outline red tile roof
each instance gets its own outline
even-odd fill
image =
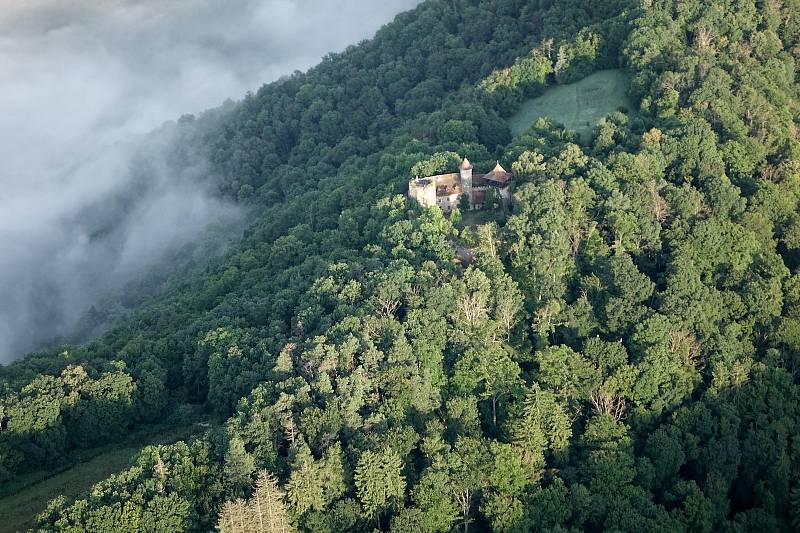
[[[509,181],[512,178],[513,174],[506,171],[498,161],[497,164],[491,172],[483,176],[484,179],[490,181],[503,185]]]

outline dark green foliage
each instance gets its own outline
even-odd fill
[[[234,516],[254,501],[253,473],[266,469],[278,477],[273,489],[294,528],[304,531],[551,531],[555,530],[676,531],[788,530],[797,526],[800,483],[800,262],[796,63],[800,58],[800,5],[795,2],[587,2],[460,1],[430,0],[383,29],[375,39],[324,60],[316,69],[264,87],[227,111],[199,142],[212,156],[225,194],[246,199],[254,219],[239,244],[200,274],[168,283],[162,293],[97,341],[58,353],[37,354],[2,370],[0,473],[4,478],[62,459],[68,449],[112,441],[133,425],[147,423],[176,402],[193,402],[226,423],[195,442],[145,450],[130,469],[103,482],[76,503],[56,499],[38,520],[42,530],[209,530],[223,516]],[[586,142],[542,119],[513,141],[499,116],[545,85],[571,81],[593,70],[623,65],[628,70],[639,114],[607,116]],[[465,152],[481,172],[499,159],[516,172],[514,205],[502,223],[469,228],[435,208],[423,211],[399,195],[410,176],[448,169]],[[475,260],[464,266],[456,258],[454,243],[472,246]]]

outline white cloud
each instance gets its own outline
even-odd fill
[[[400,11],[413,7],[420,0],[263,0],[106,0],[77,0],[57,2],[50,0],[0,0],[0,237],[0,362],[16,358],[42,340],[64,332],[100,294],[130,280],[138,270],[156,263],[166,250],[196,238],[210,220],[230,219],[236,212],[200,188],[187,186],[186,181],[154,170],[145,193],[120,213],[109,213],[108,205],[131,191],[130,148],[138,136],[181,114],[202,111],[297,69],[305,70],[326,54],[368,37]],[[98,238],[98,231],[108,227],[114,230]]]

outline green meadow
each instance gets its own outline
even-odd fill
[[[538,118],[547,117],[584,137],[590,133],[600,119],[622,107],[631,109],[631,104],[626,93],[629,81],[623,70],[602,70],[594,73],[575,83],[558,86],[548,90],[543,95],[523,103],[518,112],[509,119],[509,124],[515,136],[525,132]]]
[[[48,502],[62,494],[69,499],[75,498],[89,491],[94,484],[128,467],[135,456],[147,445],[166,444],[186,439],[195,433],[202,431],[203,427],[199,425],[166,428],[159,431],[143,432],[131,435],[125,442],[84,451],[81,457],[76,457],[76,464],[47,476],[36,476],[29,479],[20,479],[19,485],[13,493],[0,497],[0,533],[24,531],[30,528],[35,517],[46,508]]]

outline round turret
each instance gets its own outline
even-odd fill
[[[473,166],[466,157],[465,157],[460,166],[460,175],[461,185],[465,194],[467,194],[471,208],[473,204]]]

